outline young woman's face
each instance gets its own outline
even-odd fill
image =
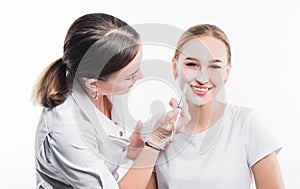
[[[180,87],[183,88],[186,83],[188,84],[187,89],[185,94],[187,99],[193,103],[197,105],[202,105],[207,103],[214,99],[220,91],[224,92],[222,89],[228,77],[230,72],[231,64],[228,65],[227,58],[227,50],[225,44],[221,41],[215,38],[207,36],[206,36],[188,41],[183,47],[177,59],[173,59],[173,65],[175,76],[176,78],[178,75]]]
[[[114,73],[105,81],[98,81],[99,87],[99,94],[102,95],[118,95],[127,93],[137,80],[142,78],[142,74],[140,70],[140,67],[142,55],[142,48],[140,48],[137,54],[133,60],[126,66],[120,70],[115,73]]]

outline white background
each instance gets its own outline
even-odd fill
[[[0,188],[35,188],[34,147],[34,136],[41,109],[33,104],[31,97],[33,87],[39,75],[44,68],[53,61],[62,56],[63,42],[68,28],[75,19],[84,14],[94,12],[104,12],[118,17],[130,24],[153,23],[169,24],[184,29],[196,24],[205,23],[215,24],[223,29],[228,35],[232,45],[233,66],[231,76],[227,88],[231,102],[254,108],[262,114],[273,133],[285,147],[278,155],[284,180],[287,188],[292,189],[300,188],[300,157],[299,116],[300,98],[299,82],[300,26],[299,22],[300,14],[297,1],[255,0],[245,2],[236,0],[218,1],[213,0],[181,1],[142,1],[138,0],[118,1],[63,1],[53,0],[46,2],[29,0],[25,1],[12,1],[1,1],[0,15],[1,33],[0,37],[1,57],[1,72],[0,76],[1,88],[0,98],[1,106],[1,116],[0,149],[1,153],[0,170]]]

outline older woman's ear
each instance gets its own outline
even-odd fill
[[[94,91],[98,89],[98,85],[97,81],[99,80],[95,79],[89,79],[85,78],[83,79],[84,81],[85,86],[88,90],[93,91]]]

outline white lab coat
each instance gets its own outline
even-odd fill
[[[64,103],[52,109],[44,109],[39,122],[36,134],[35,150],[36,158],[37,188],[93,188],[113,189],[118,187],[117,181],[122,178],[130,166],[132,162],[126,158],[129,141],[125,131],[125,127],[121,126],[120,116],[113,116],[113,121],[109,119],[99,111],[97,110],[79,84],[74,83],[73,91]],[[112,121],[120,123],[117,125]]]

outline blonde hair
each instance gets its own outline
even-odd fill
[[[205,36],[209,36],[220,40],[226,45],[227,51],[227,60],[229,65],[231,62],[231,48],[229,42],[229,41],[226,35],[221,29],[214,25],[206,24],[199,24],[201,25],[196,25],[191,27],[182,34],[179,39],[177,45],[176,50],[174,56],[175,59],[177,59],[180,53],[183,46],[189,41],[196,38]]]

